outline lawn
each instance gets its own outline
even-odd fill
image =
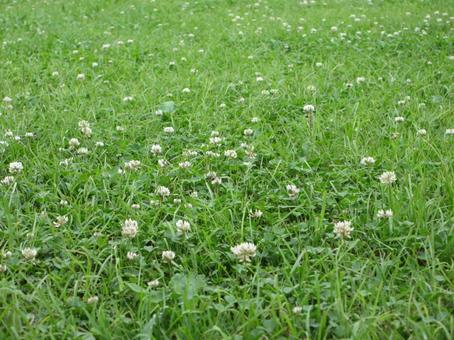
[[[0,0],[0,339],[22,339],[452,339],[454,335],[454,0],[192,0]]]

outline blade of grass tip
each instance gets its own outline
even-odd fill
[[[306,252],[304,249],[303,249],[300,254],[297,258],[290,272],[290,274],[291,276],[299,265],[302,259],[302,258]]]

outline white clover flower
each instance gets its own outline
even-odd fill
[[[26,132],[25,135],[25,137],[29,138],[33,138],[34,137],[34,133],[32,132]]]
[[[93,62],[92,65],[93,68],[95,68],[99,66],[100,65],[96,62]]]
[[[377,212],[377,218],[383,219],[387,218],[391,218],[393,215],[393,211],[391,209],[385,210],[382,209]]]
[[[99,300],[98,296],[92,296],[88,298],[87,301],[88,304],[94,304],[98,302]]]
[[[353,227],[351,227],[351,222],[349,221],[340,221],[334,224],[334,232],[337,238],[350,238],[351,234],[352,230],[353,232]]]
[[[187,168],[191,167],[192,164],[188,161],[183,161],[185,162],[180,162],[179,165],[179,167],[184,169]]]
[[[81,73],[82,74],[78,74],[76,78],[76,80],[81,80],[79,81],[84,80],[85,80],[85,74]]]
[[[306,88],[307,91],[312,92],[316,92],[317,90],[316,86],[312,85],[308,85]]]
[[[395,172],[391,171],[385,171],[387,172],[383,172],[379,177],[379,179],[382,184],[390,184],[394,183],[397,179]]]
[[[211,181],[212,184],[214,185],[218,185],[222,184],[222,180],[221,178],[216,176],[217,177],[214,177]]]
[[[176,255],[175,256],[175,252],[169,250],[167,251],[163,251],[162,254],[162,259],[164,262],[171,263],[174,259]]]
[[[104,142],[100,141],[97,141],[95,144],[96,147],[104,147]]]
[[[158,116],[162,116],[163,115],[163,111],[159,109],[155,111],[155,115]]]
[[[161,196],[163,197],[167,197],[170,196],[170,191],[167,187],[163,186],[159,186],[157,189],[157,193]]]
[[[248,128],[249,129],[245,129],[243,132],[244,135],[247,136],[251,136],[255,133],[254,132],[252,129]]]
[[[53,71],[51,75],[54,77],[55,77],[59,76],[59,72],[57,71]]]
[[[165,167],[170,164],[169,163],[167,160],[163,159],[159,159],[158,161],[158,165],[163,168],[164,167]]]
[[[130,238],[134,238],[136,235],[138,231],[138,222],[134,220],[130,219],[128,219],[124,221],[122,227],[122,236]]]
[[[454,128],[450,128],[448,129],[445,130],[445,135],[454,135]]]
[[[188,157],[194,157],[198,155],[198,152],[195,150],[186,150],[183,152],[183,156]]]
[[[211,150],[205,152],[205,154],[206,156],[215,158],[219,158],[220,156],[220,154],[216,152],[210,151]]]
[[[3,98],[3,102],[6,103],[10,103],[14,100],[10,97],[6,96]]]
[[[87,155],[89,152],[88,148],[84,147],[82,147],[77,150],[77,154],[82,155]]]
[[[65,159],[59,162],[61,163],[58,163],[62,166],[69,166],[72,162],[72,158],[68,158],[66,159]]]
[[[392,139],[397,139],[400,135],[400,133],[398,132],[393,132],[390,137]]]
[[[191,92],[192,91],[188,88],[184,88],[182,91],[182,93],[183,93],[187,94]]]
[[[360,164],[365,166],[374,164],[375,163],[375,159],[373,157],[367,156],[368,157],[363,157],[360,162]]]
[[[131,208],[137,210],[138,208],[139,210],[141,206],[140,205],[140,204],[133,204],[132,203]]]
[[[67,216],[58,216],[54,222],[53,223],[54,227],[58,228],[66,224],[69,220]]]
[[[158,144],[152,144],[150,148],[150,152],[154,154],[155,155],[161,154],[162,153],[162,149],[160,145]]]
[[[69,140],[69,144],[70,148],[74,148],[79,146],[80,144],[79,140],[76,138],[72,138]]]
[[[257,117],[253,117],[252,119],[251,117],[251,123],[257,123],[261,120]]]
[[[313,113],[315,110],[315,106],[310,104],[307,104],[303,106],[303,111],[307,113]]]
[[[4,137],[8,137],[10,138],[14,137],[14,135],[12,131],[10,130],[6,130],[4,135],[6,136]]]
[[[257,76],[259,77],[256,77],[256,81],[259,82],[263,82],[264,80],[265,79],[261,76]]]
[[[38,250],[35,248],[31,248],[27,247],[27,248],[22,249],[21,253],[23,257],[27,260],[31,260],[35,259],[38,253]]]
[[[237,158],[237,154],[235,150],[226,150],[224,153],[224,155],[225,157],[233,159]]]
[[[183,220],[179,220],[176,222],[176,226],[179,234],[184,234],[190,231],[191,227],[190,222]]]
[[[426,129],[419,129],[418,131],[417,129],[416,135],[420,137],[428,135],[427,134],[427,133]]]
[[[124,169],[128,171],[136,171],[140,169],[141,163],[140,161],[136,160],[132,160],[124,163]]]
[[[250,217],[253,218],[260,218],[263,214],[264,213],[260,210],[257,209],[254,211],[251,210],[250,213]]]
[[[294,306],[292,310],[294,314],[301,314],[302,312],[302,307],[300,306]]]
[[[81,130],[82,134],[87,135],[85,136],[90,137],[92,134],[92,129],[89,127],[83,127],[85,128],[81,128]]]
[[[405,121],[405,118],[401,116],[398,116],[394,118],[394,120],[396,123],[400,123]]]
[[[174,128],[172,127],[166,127],[162,130],[166,133],[171,134],[175,132]]]
[[[12,173],[18,173],[22,172],[23,168],[23,164],[19,161],[14,161],[16,162],[11,162],[9,165],[9,172]]]
[[[297,198],[295,197],[299,194],[300,190],[298,187],[293,184],[288,184],[286,187],[288,195],[291,197],[289,198]]]
[[[159,280],[157,279],[153,280],[152,280],[147,283],[148,286],[152,288],[155,288],[159,286],[160,284]]]
[[[79,121],[78,126],[79,124],[79,128],[82,133],[83,134],[89,137],[92,133],[92,131],[90,127],[90,123],[88,121],[82,120],[83,121]]]
[[[5,176],[0,182],[1,184],[6,185],[10,185],[14,183],[15,179],[13,176]]]
[[[255,257],[257,248],[256,247],[253,243],[248,242],[244,242],[233,247],[231,247],[231,252],[238,258],[239,262],[251,262],[251,258]]]
[[[8,267],[4,264],[0,264],[0,273],[6,272],[7,268]]]
[[[138,256],[138,254],[134,252],[130,251],[128,251],[126,256],[128,260],[132,260],[131,261],[137,258]]]
[[[134,97],[132,96],[126,96],[123,98],[123,102],[130,102],[134,100]]]
[[[126,129],[122,126],[116,126],[116,131],[120,132],[124,132],[125,130]]]
[[[218,144],[222,142],[222,138],[217,136],[216,136],[209,138],[209,142],[212,144]]]
[[[357,77],[356,79],[356,83],[359,84],[363,82],[365,82],[366,78],[364,77]]]

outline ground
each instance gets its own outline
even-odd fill
[[[454,116],[453,93],[454,55],[454,0],[315,0],[194,0],[0,1],[0,152],[0,335],[2,339],[129,339],[208,339],[343,338],[366,339],[451,339],[454,335]]]

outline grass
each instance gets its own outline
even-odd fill
[[[0,177],[15,176],[0,186],[0,333],[2,339],[74,338],[87,339],[208,338],[254,339],[258,338],[451,339],[454,333],[454,222],[454,136],[446,130],[454,128],[453,91],[454,57],[453,36],[453,0],[401,1],[318,0],[314,3],[290,0],[107,1],[107,0],[0,1],[0,100],[2,136]],[[240,262],[230,248],[243,242],[253,242],[258,249],[250,262]],[[351,237],[335,237],[334,223],[351,220]],[[137,220],[138,232],[127,237],[121,230],[125,219]],[[377,179],[385,171],[394,171],[398,180],[386,186]],[[189,221],[191,232],[177,233],[176,221]],[[88,121],[93,134],[89,137],[78,128],[80,120]],[[138,171],[125,171],[125,162],[140,160]],[[392,209],[393,217],[381,219],[376,216],[380,209]],[[162,261],[163,250],[176,253],[172,262]],[[167,198],[156,193],[159,185],[171,190]],[[11,162],[22,162],[23,171],[10,171]],[[290,183],[300,190],[293,198],[286,190]],[[162,155],[150,153],[151,144],[160,144]],[[211,144],[212,131],[218,131],[221,144]],[[374,157],[375,164],[360,165],[362,157]],[[236,150],[237,158],[224,157],[225,150]],[[165,159],[170,164],[161,168],[157,159]],[[164,133],[164,127],[174,127],[174,133]],[[250,216],[256,209],[264,214],[260,217]],[[254,130],[252,136],[243,136],[247,128]],[[312,104],[316,111],[310,112],[303,106]],[[128,260],[128,252],[138,256]]]

